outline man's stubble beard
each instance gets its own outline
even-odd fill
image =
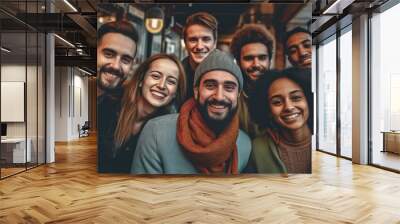
[[[238,106],[237,107],[237,104],[235,108],[232,107],[232,103],[231,102],[229,107],[228,105],[228,112],[225,117],[221,120],[212,118],[208,113],[207,108],[210,102],[210,100],[206,100],[206,101],[203,106],[199,101],[200,100],[196,100],[196,104],[199,110],[199,111],[207,125],[211,130],[213,130],[216,135],[220,134],[228,127],[232,120],[235,115],[236,115]]]
[[[125,80],[125,75],[122,71],[118,71],[114,69],[110,68],[105,67],[107,66],[102,66],[98,71],[98,76],[97,83],[98,87],[104,91],[105,92],[110,94],[119,93],[122,91],[122,85]],[[111,83],[108,85],[105,84],[102,79],[101,75],[108,72],[117,76],[116,84],[112,83]]]
[[[261,74],[258,75],[258,79],[257,80],[253,80],[250,78],[248,73],[249,73],[255,70],[250,68],[246,69],[247,70],[241,69],[241,70],[244,75],[243,77],[245,85],[244,84],[244,89],[243,89],[246,94],[249,94],[249,90],[250,91],[255,87],[257,82],[262,76],[266,74],[266,72],[270,70],[269,67],[257,66],[261,69],[256,70]]]

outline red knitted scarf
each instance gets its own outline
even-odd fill
[[[194,99],[192,98],[183,104],[178,118],[177,127],[177,137],[178,141],[183,148],[185,153],[197,169],[202,173],[208,174],[219,173],[238,174],[238,154],[236,142],[239,130],[239,119],[237,113],[234,117],[226,129],[217,137],[206,125],[197,107]],[[225,168],[225,163],[229,167]]]

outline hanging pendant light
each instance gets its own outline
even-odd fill
[[[146,11],[145,23],[145,26],[148,32],[155,34],[159,33],[163,28],[164,24],[164,13],[162,9],[158,7],[154,7],[149,9]]]

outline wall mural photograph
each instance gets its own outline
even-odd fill
[[[311,20],[311,4],[271,4],[267,3],[237,4],[145,4],[119,3],[119,4],[98,4],[97,57],[97,117],[98,139],[98,173],[158,174],[210,174],[225,175],[249,173],[311,173],[311,142],[313,131],[313,96],[311,84],[312,46],[309,24]]]

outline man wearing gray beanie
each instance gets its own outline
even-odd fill
[[[221,51],[222,50],[214,49],[210,54],[199,66],[196,70],[195,73],[193,86],[196,87],[199,83],[199,78],[206,73],[210,71],[216,70],[225,71],[229,73],[234,76],[237,80],[240,88],[240,92],[243,88],[243,76],[241,71],[239,67],[235,62],[233,56],[231,56],[231,55]]]
[[[251,150],[251,142],[247,134],[239,129],[239,119],[237,111],[238,99],[243,87],[243,78],[242,73],[232,56],[219,50],[213,50],[196,68],[193,85],[194,97],[186,101],[181,108],[179,114],[172,114],[158,117],[149,121],[144,128],[139,139],[137,148],[135,152],[131,173],[138,174],[238,174],[242,172],[247,164]]]

